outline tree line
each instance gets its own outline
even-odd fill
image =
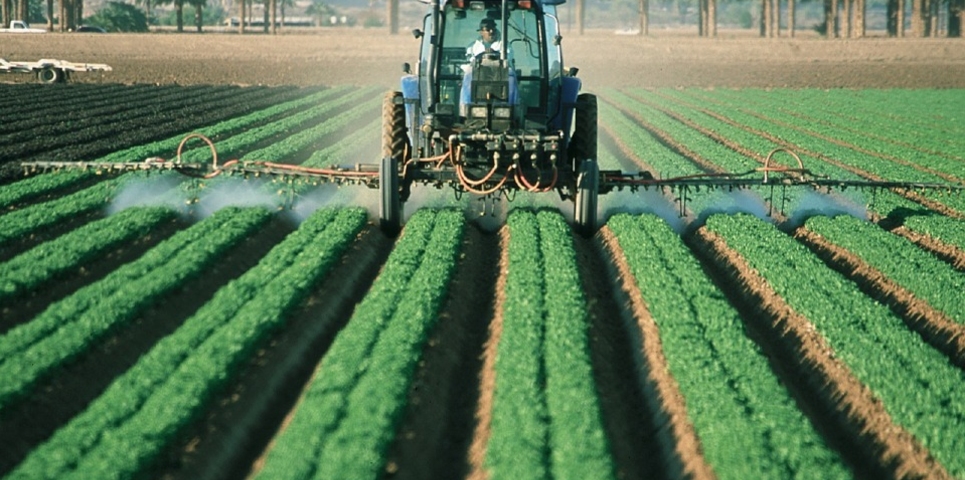
[[[888,35],[896,37],[935,37],[939,36],[962,37],[962,26],[965,21],[965,0],[886,0],[886,26]],[[828,38],[859,38],[866,35],[867,13],[866,0],[817,0],[823,2],[825,22],[817,30]],[[760,0],[759,33],[761,37],[795,36],[797,0]],[[717,37],[717,22],[718,0],[696,0],[698,13],[697,27],[699,36]],[[641,36],[649,34],[651,0],[635,0],[638,14],[638,31]],[[571,0],[574,6],[577,34],[583,34],[586,22],[587,0]],[[387,16],[390,33],[398,33],[399,0],[387,0]],[[782,33],[780,15],[782,11],[786,14],[785,28]],[[942,17],[946,28],[940,28]],[[910,20],[910,29],[905,28]],[[905,16],[910,13],[910,19]]]

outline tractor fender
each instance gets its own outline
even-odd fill
[[[576,102],[582,86],[582,82],[580,78],[569,76],[564,76],[562,80],[560,100],[561,104],[560,114],[557,118],[554,126],[560,129],[564,132],[569,132],[571,128],[572,117]]]
[[[414,109],[418,108],[420,99],[419,84],[419,78],[417,75],[409,74],[401,77],[401,89],[405,103],[406,117],[406,126],[410,132],[413,128],[412,122],[415,120],[415,113]]]

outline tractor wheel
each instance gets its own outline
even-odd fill
[[[57,69],[49,67],[47,67],[37,71],[37,77],[40,82],[46,84],[51,84],[58,83],[62,82],[63,72]]]
[[[402,206],[403,200],[408,197],[409,184],[400,185],[399,167],[411,158],[406,122],[405,106],[401,92],[389,91],[383,99],[382,118],[382,162],[380,168],[380,188],[381,200],[380,221],[383,231],[390,235],[396,235],[401,228]]]
[[[596,230],[599,183],[599,169],[595,159],[587,159],[582,161],[577,179],[577,186],[574,210],[574,221],[577,232],[586,237],[592,237]]]
[[[398,161],[390,155],[382,158],[379,174],[380,206],[380,227],[387,236],[394,236],[398,234],[401,228],[402,204],[399,189],[399,180]]]
[[[575,173],[585,159],[597,159],[597,96],[585,93],[578,95],[575,107],[575,113],[574,130],[570,140],[568,151],[570,162]]]

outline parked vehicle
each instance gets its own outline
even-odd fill
[[[47,84],[66,82],[69,78],[71,72],[109,71],[113,69],[105,64],[76,63],[63,60],[46,59],[42,59],[35,62],[9,62],[4,59],[0,58],[0,73],[31,73],[35,74],[40,82]]]
[[[14,20],[10,22],[9,28],[0,28],[0,32],[7,33],[44,33],[47,31],[44,29],[31,28],[27,22],[20,20]]]

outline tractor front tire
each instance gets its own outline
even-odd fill
[[[577,186],[574,210],[574,222],[576,231],[585,237],[592,237],[596,231],[599,184],[599,169],[595,159],[587,159],[582,161],[577,179]]]
[[[403,199],[408,197],[409,187],[408,182],[400,187],[400,176],[399,171],[400,165],[404,165],[411,157],[406,121],[406,116],[404,100],[401,92],[389,91],[383,99],[382,118],[382,161],[380,167],[380,224],[383,231],[390,236],[397,235],[401,228],[402,206]]]
[[[398,162],[395,158],[388,156],[382,158],[379,174],[380,206],[380,228],[386,235],[393,237],[397,235],[401,229],[402,205],[399,189],[399,181]]]

